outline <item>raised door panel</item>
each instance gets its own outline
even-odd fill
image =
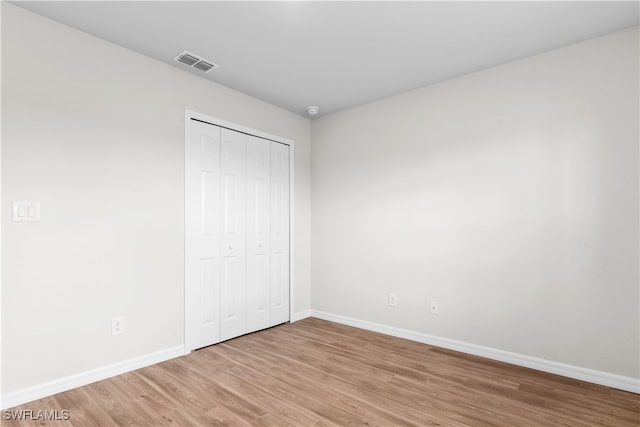
[[[290,268],[289,249],[290,245],[289,216],[290,209],[289,202],[289,146],[278,143],[271,142],[270,171],[271,175],[270,180],[270,221],[271,227],[270,234],[271,238],[270,263],[270,302],[271,326],[285,322],[289,320],[289,291],[290,279],[289,274]]]
[[[232,338],[246,333],[246,187],[246,135],[241,133],[222,128],[221,137],[222,223],[221,253],[222,257],[221,268],[221,340]]]
[[[270,327],[270,208],[270,141],[258,137],[248,136],[247,141],[247,326],[249,332]]]
[[[187,345],[190,350],[220,342],[220,229],[218,225],[220,221],[220,127],[192,122],[189,128],[186,153],[187,161],[185,231],[186,235],[185,256],[185,278],[187,286],[186,298],[189,308],[187,315]]]

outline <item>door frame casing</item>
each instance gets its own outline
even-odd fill
[[[185,109],[184,150],[184,208],[184,225],[183,230],[184,254],[183,258],[184,308],[183,318],[184,326],[184,344],[185,354],[190,353],[192,349],[189,343],[188,318],[189,309],[188,305],[190,290],[186,280],[187,256],[187,235],[186,231],[187,209],[187,179],[189,171],[189,165],[187,152],[191,119],[193,119],[213,125],[287,145],[289,149],[289,321],[294,320],[295,306],[295,285],[294,262],[295,253],[294,248],[295,235],[294,230],[295,221],[294,214],[295,209],[294,196],[294,158],[294,141],[286,138],[264,132],[208,115]]]

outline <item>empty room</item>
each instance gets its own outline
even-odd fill
[[[640,1],[469,2],[389,1],[1,1],[1,294],[0,425],[5,426],[576,426],[640,426]]]

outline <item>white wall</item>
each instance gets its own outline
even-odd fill
[[[309,310],[309,192],[310,120],[263,102],[2,2],[2,344],[2,394],[183,344],[184,114],[185,108],[295,140],[295,273],[295,310]],[[39,223],[10,223],[11,200],[40,200],[43,220]],[[126,334],[114,337],[110,333],[110,319],[118,314],[126,317]]]
[[[312,309],[634,378],[640,377],[638,240],[639,188],[638,28],[631,29],[313,120],[312,125]],[[430,315],[428,305],[432,299],[440,302],[440,315]],[[398,308],[388,307],[388,292],[398,293]]]

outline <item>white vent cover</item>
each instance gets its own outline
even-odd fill
[[[214,70],[220,66],[208,60],[206,60],[192,53],[187,51],[183,51],[172,60],[183,64],[191,68],[194,68],[205,73]]]

